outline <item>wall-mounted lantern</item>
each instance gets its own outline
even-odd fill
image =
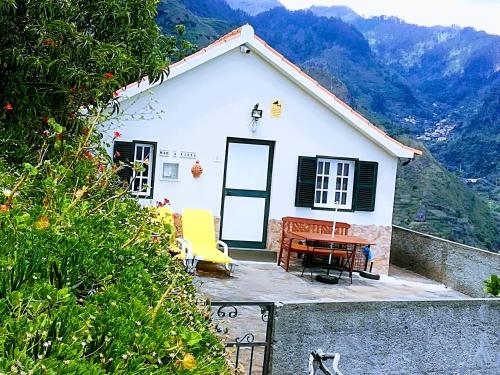
[[[257,128],[257,124],[258,122],[262,117],[263,112],[260,108],[259,110],[259,103],[255,104],[251,112],[252,121],[251,122],[251,128],[252,132],[255,132]]]

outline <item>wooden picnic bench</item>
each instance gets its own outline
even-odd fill
[[[305,232],[323,234],[332,234],[333,223],[329,221],[287,216],[282,218],[282,233],[281,244],[278,259],[278,266],[280,265],[283,258],[285,255],[285,268],[288,273],[291,253],[304,254],[312,253],[313,248],[307,244],[307,242],[294,237],[292,233],[295,232]],[[335,235],[347,235],[350,228],[349,224],[341,222],[336,222],[335,229]]]

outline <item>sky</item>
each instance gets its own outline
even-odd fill
[[[347,5],[357,13],[366,17],[378,15],[393,15],[403,19],[408,22],[426,26],[439,25],[449,26],[453,24],[461,26],[471,26],[479,30],[483,30],[489,33],[500,35],[500,0],[278,0],[286,7],[293,10],[307,8],[312,5]]]

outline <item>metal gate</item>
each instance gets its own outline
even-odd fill
[[[271,348],[271,343],[274,315],[274,302],[212,302],[212,320],[215,325],[216,331],[224,343],[233,368],[233,374],[263,375],[267,375],[269,371]]]

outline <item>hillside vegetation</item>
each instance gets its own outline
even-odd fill
[[[97,129],[107,117],[100,108],[107,108],[120,87],[148,76],[154,82],[160,80],[172,60],[179,59],[190,45],[178,35],[170,37],[161,35],[154,19],[157,1],[122,0],[118,2],[52,1],[0,1],[0,232],[0,374],[228,374],[223,345],[215,336],[210,323],[210,308],[198,299],[191,277],[184,271],[182,262],[169,252],[175,234],[172,216],[167,212],[160,221],[156,211],[144,208],[131,196],[128,184],[122,184],[117,175],[124,167],[143,172],[149,162],[115,165],[106,150],[110,142],[121,136],[117,131],[112,138],[105,138]]]
[[[447,134],[446,142],[438,141],[438,136],[423,141],[427,156],[410,164],[399,173],[394,219],[395,223],[418,228],[438,236],[493,250],[499,250],[500,218],[494,215],[498,195],[490,184],[482,185],[481,194],[493,203],[489,204],[476,194],[459,178],[449,173],[440,163],[453,170],[456,164],[465,176],[476,176],[474,166],[480,164],[490,182],[498,169],[498,159],[494,156],[498,149],[498,123],[494,103],[499,98],[492,85],[496,76],[491,70],[491,62],[495,60],[495,37],[468,29],[429,28],[406,24],[399,20],[381,17],[365,20],[345,7],[327,8],[317,7],[311,11],[289,11],[282,7],[270,9],[252,16],[231,8],[225,0],[174,0],[175,6],[163,8],[177,22],[188,21],[193,29],[193,41],[202,47],[223,34],[244,23],[251,23],[257,34],[333,92],[393,136],[416,137],[437,133],[449,123],[460,124],[454,134]],[[453,49],[470,45],[477,46],[468,54],[462,54],[458,61],[463,63],[447,81],[448,71],[441,67]],[[491,125],[474,133],[474,115],[483,124],[483,115],[492,117]],[[173,31],[174,24],[165,17],[157,19],[164,32]],[[221,28],[216,30],[212,25],[208,34],[203,34],[206,26],[215,24]],[[423,209],[427,212],[424,223],[418,220]],[[435,41],[431,49],[425,41],[429,38]],[[447,44],[439,44],[445,33]],[[439,157],[439,162],[431,155],[429,149]],[[452,60],[446,63],[448,67],[455,67]],[[465,134],[473,138],[468,144]],[[490,57],[482,57],[490,49]],[[312,12],[322,12],[327,18]],[[454,95],[443,94],[445,89]],[[458,89],[467,91],[457,95]],[[448,195],[443,197],[441,189]],[[238,8],[246,8],[239,3]]]

